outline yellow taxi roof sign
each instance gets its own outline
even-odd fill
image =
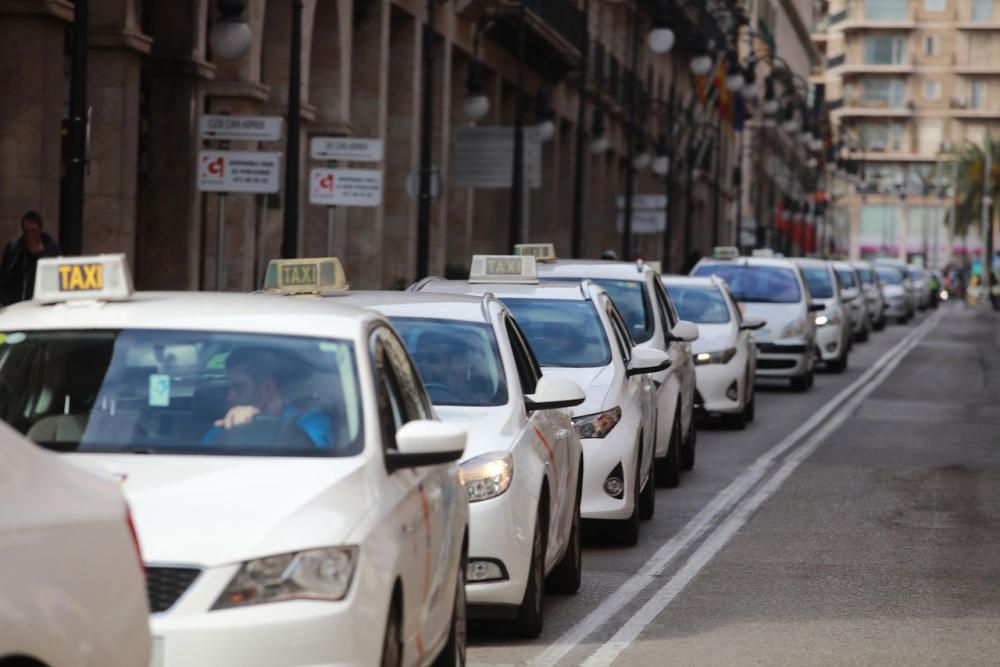
[[[761,248],[759,249],[755,249],[751,252],[753,257],[768,258],[776,257],[773,249],[767,248]]]
[[[714,248],[711,256],[715,259],[728,260],[739,258],[739,248],[732,246],[719,246]]]
[[[320,294],[326,292],[341,292],[349,289],[345,273],[339,258],[333,257],[320,258],[278,259],[269,262],[263,285],[263,290],[291,294]]]
[[[134,292],[133,286],[125,255],[120,253],[91,256],[45,258],[38,260],[33,300],[44,303],[56,303],[75,300],[108,301],[127,300]]]
[[[555,248],[553,243],[521,243],[514,246],[514,255],[523,256],[535,256],[536,262],[553,261],[557,259]]]
[[[538,283],[536,259],[533,255],[475,255],[472,260],[469,279],[469,283],[495,283],[534,284]]]

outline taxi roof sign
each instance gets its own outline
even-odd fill
[[[320,258],[280,259],[270,260],[262,289],[289,294],[321,294],[327,292],[341,292],[349,289],[345,273],[339,258],[333,257]]]
[[[730,260],[735,259],[739,257],[739,248],[732,246],[718,246],[713,249],[712,255],[713,259]]]
[[[38,260],[33,300],[44,303],[56,303],[76,300],[99,301],[110,301],[127,300],[134,292],[133,286],[125,255],[120,253],[91,256],[45,258]]]
[[[534,284],[538,283],[536,259],[533,255],[474,255],[472,260],[469,279],[469,283],[495,283]]]
[[[514,255],[521,256],[535,256],[536,262],[553,261],[557,259],[555,248],[553,243],[522,243],[514,245]]]
[[[768,258],[776,257],[773,249],[767,248],[761,248],[752,250],[752,257]]]

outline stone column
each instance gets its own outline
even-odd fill
[[[68,101],[64,49],[66,23],[74,17],[70,2],[39,2],[0,3],[0,87],[3,91],[3,102],[0,106],[0,244],[20,234],[20,218],[27,209],[41,212],[47,231],[54,236],[58,236],[61,170],[61,125]]]

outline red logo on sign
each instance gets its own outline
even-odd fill
[[[333,174],[328,174],[320,177],[318,184],[320,190],[326,192],[333,192],[335,188],[334,185],[335,180]]]
[[[225,158],[221,156],[214,158],[210,156],[205,156],[203,159],[203,165],[206,171],[207,175],[211,176],[224,177]]]

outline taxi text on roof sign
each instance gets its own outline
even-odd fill
[[[553,243],[524,243],[514,245],[514,254],[521,256],[534,256],[537,261],[553,261],[557,259]]]
[[[102,301],[127,299],[134,292],[124,253],[94,256],[45,258],[39,260],[37,267],[34,300],[47,303],[75,300],[98,300]]]
[[[469,283],[521,283],[534,284],[538,282],[535,257],[530,255],[475,255],[472,260]]]
[[[346,291],[349,287],[340,260],[334,256],[329,258],[312,258],[281,260],[272,260],[269,264],[262,289],[291,294],[313,294],[332,291]]]
[[[732,246],[721,246],[713,248],[712,258],[716,259],[731,260],[739,257],[739,249]]]

